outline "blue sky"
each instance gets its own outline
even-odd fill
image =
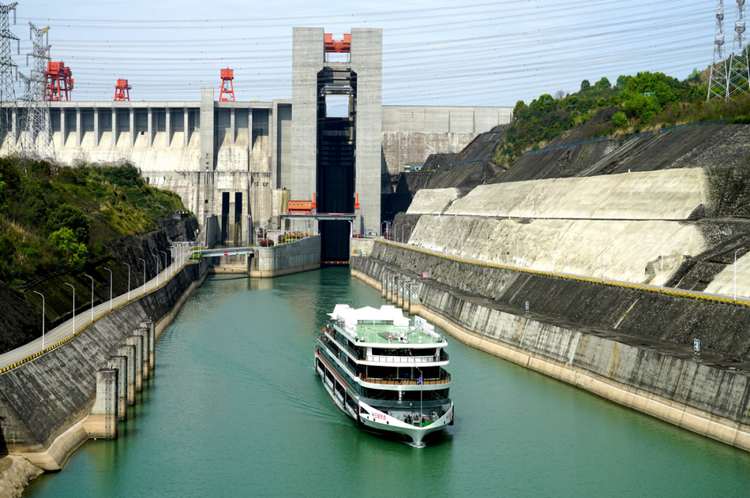
[[[30,51],[28,20],[40,27],[49,25],[52,61],[62,60],[71,68],[76,84],[72,100],[112,100],[116,78],[127,78],[132,86],[131,100],[200,100],[200,86],[219,87],[219,69],[229,66],[235,70],[235,87],[238,100],[268,100],[291,97],[292,26],[319,26],[339,36],[353,27],[379,27],[384,29],[383,103],[397,105],[514,105],[519,99],[528,102],[540,94],[578,90],[582,79],[596,80],[606,75],[613,83],[619,75],[649,70],[684,78],[695,68],[703,69],[711,63],[716,3],[711,0],[573,0],[564,2],[551,0],[471,1],[461,4],[441,0],[400,2],[375,0],[358,2],[139,0],[19,1],[17,24],[10,29],[22,39],[21,56],[14,56],[22,72],[28,73],[24,54]],[[734,2],[726,0],[727,24],[733,26]]]

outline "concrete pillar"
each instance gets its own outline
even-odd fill
[[[215,168],[214,155],[215,157],[215,132],[214,128],[215,122],[215,112],[214,87],[201,87],[201,94],[200,121],[200,172],[213,172]],[[210,199],[208,204],[213,207]]]
[[[80,108],[76,107],[75,112],[76,110],[76,147],[80,148],[82,141],[82,123],[81,121],[82,117]]]
[[[131,345],[135,347],[134,364],[133,366],[135,374],[135,391],[140,393],[143,389],[143,337],[134,335],[127,337],[126,340],[126,344]]]
[[[96,399],[93,407],[88,417],[84,423],[84,428],[90,438],[116,439],[117,435],[117,423],[118,373],[117,369],[106,368],[98,371],[96,377]]]
[[[403,298],[404,296],[405,280],[401,279],[400,278],[397,289],[397,293],[396,306],[402,308],[404,307],[404,302]]]
[[[271,185],[273,190],[281,188],[281,177],[279,153],[280,141],[278,136],[277,138],[278,126],[277,118],[278,114],[278,103],[274,100],[269,113],[268,119],[269,127],[267,143],[270,150],[271,162]],[[252,149],[252,142],[249,147]]]
[[[392,275],[388,274],[387,277],[387,291],[386,298],[389,302],[392,301],[393,289],[393,279]]]
[[[147,137],[148,148],[151,148],[153,143],[153,112],[150,106],[147,110],[148,119],[147,120],[147,131],[148,139]]]
[[[126,357],[126,366],[125,370],[126,378],[126,399],[127,405],[132,406],[135,404],[135,381],[136,377],[135,372],[135,361],[136,359],[135,346],[131,344],[127,344],[127,339],[126,344],[119,347],[117,353],[120,356]]]
[[[118,377],[117,390],[118,394],[117,399],[117,421],[125,421],[127,418],[127,356],[111,356],[108,361],[108,367],[117,369],[118,373]]]
[[[93,112],[94,122],[94,147],[98,147],[99,145],[99,112],[97,108],[94,108]]]
[[[167,106],[166,110],[165,121],[165,129],[166,133],[165,144],[166,148],[169,148],[171,143],[171,111]]]
[[[231,108],[230,111],[230,144],[233,145],[235,144],[235,132],[236,128],[235,121],[235,108]]]
[[[143,381],[149,380],[150,376],[150,365],[149,361],[150,355],[149,346],[148,329],[144,328],[138,328],[133,331],[133,335],[142,337],[142,361],[141,365],[142,377]]]
[[[387,275],[384,273],[381,277],[381,298],[385,298],[387,294]]]
[[[253,134],[253,111],[251,107],[248,111],[248,157],[252,154],[253,146],[253,140],[252,142]],[[269,138],[268,144],[271,145],[270,136]],[[272,189],[277,188],[272,185]],[[270,134],[270,128],[269,131]]]
[[[155,333],[155,322],[151,321],[144,321],[140,323],[139,327],[148,330],[149,348],[149,366],[151,370],[155,370],[155,344],[156,340]],[[153,379],[153,374],[151,376]]]
[[[133,108],[130,109],[129,118],[130,147],[133,148],[135,143],[136,138],[135,133],[135,112]]]
[[[421,311],[422,301],[421,302],[420,284],[416,282],[412,284],[411,292],[410,307],[410,314],[417,315]]]
[[[184,125],[184,147],[187,148],[189,144],[189,128],[188,124],[189,120],[189,113],[187,108],[184,108],[184,117],[183,121]]]
[[[117,143],[117,113],[115,108],[113,108],[112,111],[112,120],[111,141],[111,145],[113,148],[116,147]]]
[[[61,144],[60,146],[61,148],[65,147],[66,138],[66,134],[67,130],[66,131],[65,109],[63,108],[60,109],[61,129]]]

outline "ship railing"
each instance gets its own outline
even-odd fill
[[[417,379],[383,379],[363,377],[362,380],[369,383],[391,385],[419,385]],[[424,379],[421,385],[436,385],[447,384],[451,382],[451,374],[446,374],[438,379]]]
[[[435,355],[425,356],[394,356],[372,355],[367,355],[366,361],[370,362],[412,364],[415,363],[426,363],[442,361],[448,361],[448,354],[443,352],[439,356]]]

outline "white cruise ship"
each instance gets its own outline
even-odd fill
[[[355,309],[339,304],[330,315],[331,319],[318,338],[315,355],[315,368],[329,394],[338,407],[353,419],[364,429],[402,439],[418,447],[424,446],[423,441],[427,435],[453,424],[454,407],[449,395],[451,376],[444,368],[448,365],[447,340],[435,332],[432,325],[417,316],[412,322],[393,306],[384,306],[379,309],[368,307]]]

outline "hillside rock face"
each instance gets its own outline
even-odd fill
[[[112,270],[112,295],[117,296],[144,284],[144,265],[141,259],[145,261],[145,280],[156,277],[157,267],[161,273],[172,261],[167,234],[162,229],[142,235],[111,240],[106,245],[109,255],[87,263],[80,269],[55,273],[17,289],[12,289],[0,281],[0,354],[9,351],[40,337],[42,333],[42,301],[33,291],[41,292],[45,297],[45,327],[48,331],[72,317],[72,291],[64,284],[69,283],[75,287],[75,306],[78,315],[91,307],[91,282],[86,275],[94,277],[94,306],[110,299],[110,274],[105,268]],[[172,234],[178,237],[194,233],[198,222],[192,217],[181,220],[170,220],[169,226]]]
[[[183,215],[177,213],[167,218],[156,219],[155,222],[158,228],[164,232],[168,240],[175,242],[183,242],[194,241],[199,227],[197,218],[191,216]]]

